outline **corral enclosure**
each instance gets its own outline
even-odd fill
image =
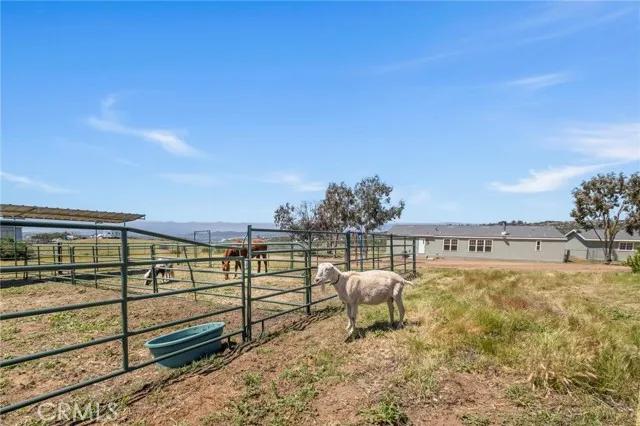
[[[392,240],[393,253],[388,253],[390,236],[381,234],[299,232],[248,228],[246,240],[223,245],[214,245],[118,226],[19,221],[20,226],[105,230],[120,236],[114,239],[89,239],[49,244],[29,244],[25,256],[3,261],[1,275],[2,377],[0,385],[3,414],[97,383],[105,382],[155,363],[143,344],[149,339],[184,327],[214,321],[224,321],[226,325],[222,336],[211,341],[221,340],[227,349],[254,340],[270,328],[276,329],[283,320],[311,313],[312,309],[333,299],[333,293],[323,294],[311,281],[319,262],[331,262],[346,270],[391,269],[401,273],[415,273],[414,240],[400,237]],[[262,264],[258,273],[258,259],[248,260],[257,241],[268,247],[258,253],[267,255],[267,272]],[[242,247],[248,249],[247,257],[223,257],[224,249]],[[161,276],[151,265],[168,264],[172,265],[173,277]],[[229,278],[221,268],[223,260],[230,261]],[[12,225],[14,221],[2,220],[2,225]],[[259,235],[269,235],[267,241]],[[240,267],[236,274],[236,260]]]

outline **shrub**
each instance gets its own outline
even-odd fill
[[[633,255],[630,255],[627,259],[626,264],[631,267],[633,273],[640,273],[640,247],[638,247]]]
[[[0,258],[4,260],[12,259],[25,259],[29,257],[31,253],[29,248],[25,242],[21,241],[14,241],[13,238],[8,237],[0,239]]]

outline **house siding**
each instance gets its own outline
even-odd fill
[[[566,246],[569,251],[570,249],[570,257],[575,259],[603,261],[605,260],[603,247],[603,243],[599,241],[585,240],[574,234],[569,234]],[[615,242],[611,260],[618,261],[625,261],[629,256],[633,254],[633,251],[621,251],[616,249],[618,242]],[[635,242],[634,247],[640,246],[640,242]]]
[[[430,257],[444,257],[492,259],[513,260],[544,261],[562,261],[565,248],[565,242],[561,240],[541,240],[541,251],[536,251],[536,240],[498,239],[494,239],[486,238],[492,240],[492,248],[491,252],[469,252],[469,238],[458,238],[458,242],[457,251],[444,251],[444,238],[434,238],[425,244],[425,256]]]

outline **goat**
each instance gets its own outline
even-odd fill
[[[175,273],[173,269],[173,264],[168,262],[167,263],[157,264],[151,266],[149,270],[145,273],[144,277],[146,286],[150,285],[153,279],[154,269],[156,278],[161,275],[163,278],[163,282],[166,282],[175,277]],[[161,260],[170,260],[168,259],[158,259]]]
[[[320,263],[315,278],[315,284],[321,284],[324,293],[326,283],[332,284],[341,300],[346,306],[348,321],[346,329],[348,334],[347,338],[351,337],[355,331],[358,305],[363,304],[373,305],[387,302],[390,318],[390,325],[394,327],[394,302],[398,305],[399,318],[398,329],[403,327],[405,309],[402,300],[402,292],[405,284],[412,284],[397,273],[389,271],[374,270],[363,272],[342,272],[331,263]]]

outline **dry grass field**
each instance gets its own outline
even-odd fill
[[[386,306],[362,307],[359,320],[360,336],[352,342],[344,342],[344,313],[337,307],[316,311],[311,317],[297,316],[283,318],[273,330],[281,330],[256,343],[174,372],[152,367],[66,396],[67,401],[101,400],[118,402],[119,423],[143,425],[168,424],[236,425],[371,424],[553,425],[578,424],[634,425],[637,420],[640,367],[640,278],[627,272],[578,272],[427,269],[406,292],[407,323],[403,331],[388,328]],[[36,424],[35,409],[25,409],[6,418],[13,423]],[[17,384],[4,378],[1,387],[3,394],[18,392]],[[73,327],[65,318],[50,322],[51,329]],[[177,302],[171,309],[201,309],[199,304],[184,300],[188,307]],[[3,347],[13,339],[18,333],[3,329]],[[99,365],[109,360],[109,354],[90,354]],[[51,378],[65,367],[57,363],[48,370]],[[36,369],[47,371],[46,361],[35,364],[25,378]]]

